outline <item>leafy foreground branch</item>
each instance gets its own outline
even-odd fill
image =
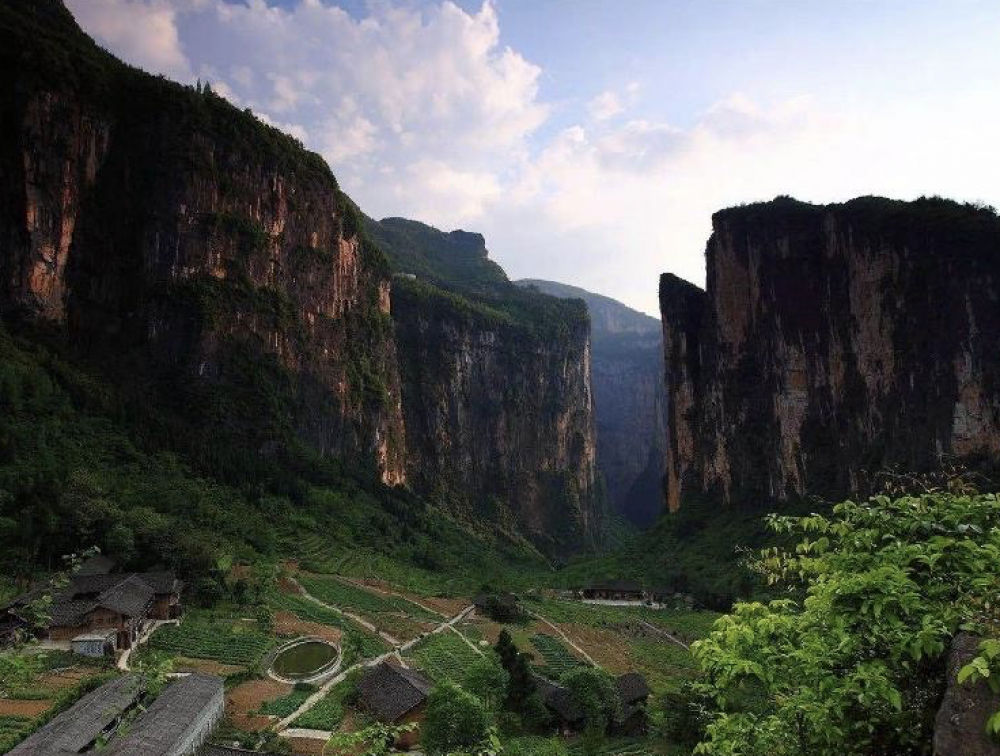
[[[768,603],[738,603],[732,614],[719,620],[710,636],[692,647],[704,675],[692,690],[704,729],[694,753],[715,756],[838,756],[930,754],[935,712],[946,684],[945,659],[951,639],[960,629],[983,635],[997,635],[997,601],[1000,586],[1000,499],[995,495],[959,495],[941,492],[900,498],[876,497],[864,503],[845,502],[836,506],[831,517],[816,515],[798,518],[771,516],[768,523],[775,532],[801,539],[793,551],[774,549],[764,552],[757,566],[775,588],[789,596]],[[965,672],[971,680],[990,673],[985,658],[976,673]]]

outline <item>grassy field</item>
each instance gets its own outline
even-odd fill
[[[576,623],[597,627],[609,627],[636,622],[645,621],[688,642],[707,635],[719,614],[714,612],[690,609],[654,609],[647,607],[617,606],[586,604],[582,602],[554,599],[534,598],[526,602],[528,607],[556,623]]]

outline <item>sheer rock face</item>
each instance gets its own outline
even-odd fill
[[[953,641],[947,664],[947,688],[935,720],[934,737],[934,756],[1000,756],[1000,746],[986,733],[986,722],[1000,707],[1000,697],[992,693],[986,681],[961,684],[957,682],[958,671],[977,656],[980,638],[966,633],[959,633]]]
[[[783,199],[716,213],[707,250],[708,284],[706,292],[665,274],[660,288],[668,388],[667,497],[673,511],[691,496],[753,506],[809,493],[832,498],[865,490],[871,473],[893,466],[912,471],[935,469],[945,456],[995,459],[1000,453],[1000,220],[991,212],[938,199],[906,203],[866,197],[840,205],[820,207]]]
[[[548,553],[567,553],[594,539],[600,514],[595,487],[596,468],[590,368],[590,341],[586,320],[560,338],[541,338],[519,325],[488,321],[442,297],[432,302],[405,287],[398,287],[393,302],[403,381],[403,404],[409,453],[407,474],[412,486],[456,511],[500,523],[501,528],[523,532]]]
[[[662,331],[658,320],[631,309],[613,299],[572,286],[544,280],[526,279],[516,283],[554,296],[581,299],[586,303],[591,320],[594,409],[597,440],[597,464],[605,484],[608,505],[638,527],[650,526],[663,511],[663,484],[666,430],[666,401],[663,372]]]
[[[6,311],[63,326],[77,343],[139,354],[142,362],[163,371],[177,370],[191,383],[226,382],[234,348],[273,358],[294,376],[299,407],[293,422],[300,437],[322,452],[377,466],[386,483],[405,480],[403,429],[395,351],[390,320],[387,272],[363,253],[359,238],[346,228],[338,188],[327,168],[302,151],[303,165],[292,169],[246,141],[221,139],[171,113],[167,104],[154,112],[97,104],[71,91],[50,91],[5,86],[0,231],[0,301]],[[363,353],[383,393],[375,398],[357,378],[356,355]],[[233,118],[250,120],[234,110]]]

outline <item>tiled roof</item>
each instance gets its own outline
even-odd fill
[[[49,610],[50,626],[72,627],[83,624],[88,613],[97,607],[97,603],[92,600],[66,600],[60,597],[54,597],[53,602]]]
[[[219,677],[197,674],[192,674],[172,682],[143,714],[133,722],[129,732],[119,740],[115,740],[102,752],[103,756],[165,756],[177,752],[177,746],[186,739],[193,727],[198,726],[209,708],[218,706],[220,716],[223,698],[223,681]]]
[[[72,576],[65,592],[76,597],[87,595],[95,596],[122,582],[129,577],[131,573],[122,574],[122,573],[102,574],[79,574]]]
[[[102,554],[96,554],[86,560],[81,564],[77,573],[78,575],[101,574],[109,573],[116,565],[116,561]]]
[[[361,704],[373,715],[386,722],[395,722],[425,701],[432,686],[430,681],[415,671],[398,667],[383,662],[367,671],[358,684]]]
[[[583,710],[576,702],[568,689],[549,680],[537,674],[534,678],[538,690],[546,706],[555,713],[563,720],[570,723],[578,722],[585,718]]]
[[[97,605],[131,617],[137,617],[143,615],[154,596],[154,590],[137,576],[132,575],[100,594],[97,599]]]
[[[142,681],[136,676],[127,676],[115,679],[86,695],[66,711],[60,714],[9,752],[7,756],[55,756],[61,754],[77,754],[89,746],[103,731],[120,717],[122,713],[134,704],[142,691]]]
[[[163,594],[172,593],[178,590],[180,582],[172,571],[157,571],[153,572],[137,573],[137,577],[150,586],[156,594]]]
[[[636,702],[649,696],[650,690],[644,677],[640,673],[631,672],[620,676],[616,680],[616,687],[624,704],[631,704]]]
[[[628,592],[642,592],[641,586],[635,582],[624,580],[610,580],[592,584],[586,587],[585,590],[598,590]]]

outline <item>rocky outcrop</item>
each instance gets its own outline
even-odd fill
[[[205,89],[186,87],[126,67],[83,35],[58,0],[16,0],[0,7],[0,169],[0,309],[12,323],[58,336],[64,354],[102,372],[119,394],[114,410],[142,435],[156,435],[156,447],[179,451],[203,473],[256,491],[273,490],[302,499],[301,470],[321,485],[340,482],[343,468],[374,473],[386,484],[406,483],[478,527],[485,514],[518,539],[523,532],[552,552],[566,552],[594,539],[598,514],[587,317],[583,306],[519,290],[489,258],[481,235],[458,231],[447,234],[404,218],[372,223],[371,232],[406,272],[398,297],[391,289],[390,263],[362,229],[363,218],[319,156]]]
[[[408,456],[407,479],[415,489],[461,516],[498,524],[507,532],[525,534],[544,551],[560,555],[593,543],[600,533],[602,507],[597,488],[589,323],[583,302],[561,300],[511,285],[499,267],[488,258],[482,236],[457,231],[446,234],[417,222],[394,219],[371,223],[372,230],[399,271],[394,285],[393,314],[398,342]]]
[[[993,693],[985,680],[962,684],[957,683],[959,670],[977,656],[980,638],[963,632],[958,634],[953,641],[947,664],[947,688],[935,720],[934,735],[934,756],[1000,756],[1000,745],[987,734],[986,725],[988,719],[1000,709],[1000,696]]]
[[[129,379],[146,380],[201,429],[221,428],[242,415],[248,426],[231,430],[265,456],[287,441],[286,429],[321,453],[376,467],[386,483],[402,482],[405,476],[402,416],[389,305],[389,276],[384,257],[359,234],[359,220],[323,161],[289,138],[211,94],[148,76],[111,58],[81,33],[58,2],[16,3],[4,10],[0,164],[4,177],[0,200],[0,303],[6,314],[63,328],[74,345],[109,357]],[[233,407],[219,406],[219,395],[205,396],[212,387],[229,387]],[[49,55],[50,46],[60,46],[61,56]]]
[[[993,211],[931,198],[909,203],[866,197],[840,205],[816,206],[783,199],[716,212],[707,251],[707,292],[665,274],[660,287],[668,390],[667,495],[671,510],[692,499],[753,506],[809,494],[832,498],[865,490],[874,472],[895,467],[911,471],[935,470],[945,458],[996,459],[1000,450],[1000,221]]]
[[[554,296],[582,299],[586,303],[591,322],[592,352],[591,362],[597,447],[597,463],[605,484],[608,505],[636,525],[647,528],[663,511],[663,482],[665,454],[666,415],[661,326],[659,321],[629,308],[613,299],[575,287],[550,281],[523,279],[517,283]]]

